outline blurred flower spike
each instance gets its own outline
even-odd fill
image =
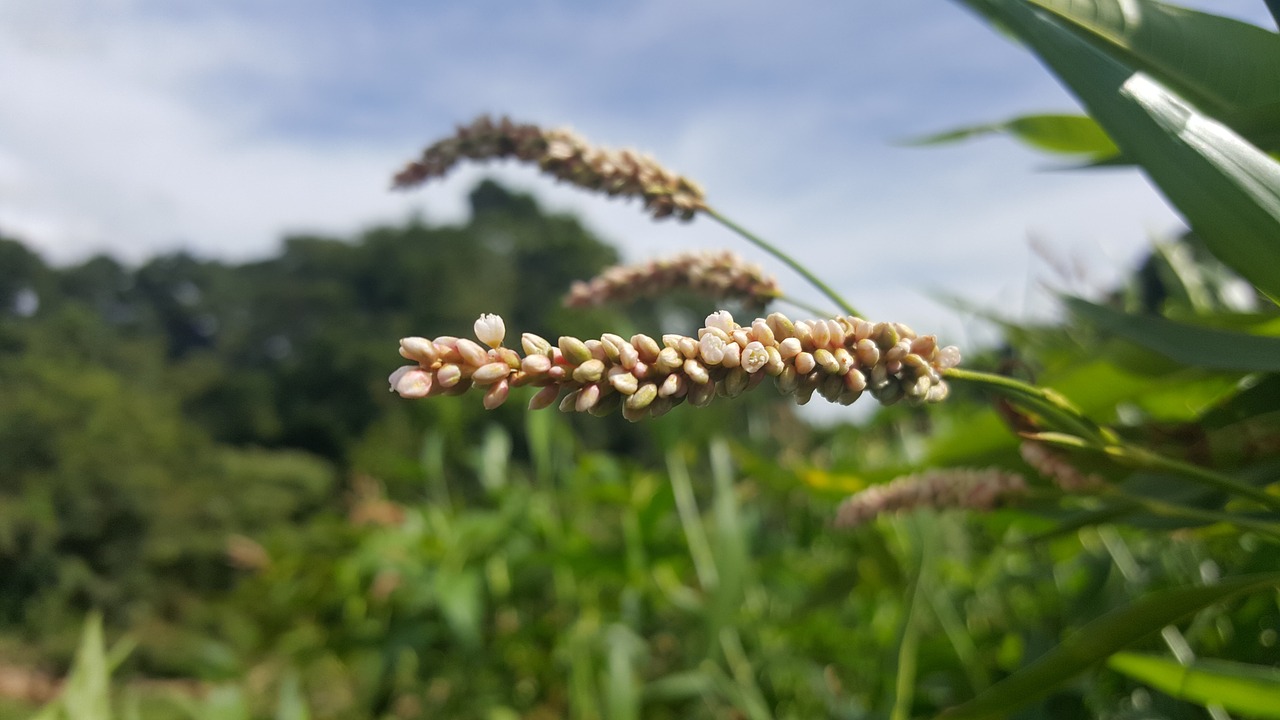
[[[926,508],[937,510],[960,509],[991,511],[1026,493],[1027,486],[1023,476],[996,469],[973,470],[957,469],[939,469],[895,479],[889,483],[873,486],[849,497],[838,508],[835,523],[836,527],[851,528],[868,523],[881,515],[910,512]]]
[[[955,346],[939,347],[933,335],[918,336],[906,325],[845,317],[794,322],[779,312],[740,326],[726,310],[711,314],[695,337],[669,334],[659,340],[639,333],[628,340],[610,333],[588,341],[563,335],[554,343],[528,332],[521,337],[521,353],[504,346],[505,324],[497,315],[482,315],[473,326],[478,341],[441,335],[434,340],[413,336],[400,341],[400,355],[418,364],[398,368],[389,378],[391,390],[408,399],[461,394],[473,389],[483,393],[483,405],[491,410],[505,403],[512,388],[524,386],[539,388],[529,404],[534,410],[557,404],[561,410],[602,415],[620,410],[629,421],[659,416],[685,401],[702,408],[718,397],[734,398],[771,377],[778,390],[805,405],[815,393],[832,402],[850,405],[866,392],[887,405],[904,399],[918,403],[942,401],[949,392],[941,373],[959,363],[961,354]]]
[[[614,303],[626,303],[641,298],[656,297],[673,290],[685,290],[719,300],[737,300],[762,308],[782,294],[775,278],[766,274],[759,264],[750,263],[730,250],[685,252],[635,265],[620,265],[607,268],[589,281],[574,283],[564,302],[567,307],[588,307]]]
[[[484,114],[465,126],[459,126],[454,135],[437,141],[425,149],[419,159],[410,163],[394,177],[394,188],[411,188],[442,176],[463,160],[482,161],[509,158],[538,166],[542,172],[587,190],[614,196],[638,198],[655,219],[673,216],[688,220],[705,207],[703,189],[694,182],[663,167],[650,157],[628,149],[597,148],[567,128],[545,130],[536,125],[516,123],[505,117],[496,121]]]

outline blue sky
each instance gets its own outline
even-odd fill
[[[952,292],[1015,314],[1048,306],[1038,281],[1060,282],[1029,248],[1029,237],[1088,269],[1080,290],[1105,283],[1153,237],[1179,226],[1176,218],[1136,172],[1046,172],[1053,162],[998,138],[938,149],[901,148],[895,141],[924,133],[1031,111],[1070,110],[1075,104],[1031,58],[948,0],[761,2],[651,0],[620,3],[560,0],[445,2],[301,0],[5,0],[0,12],[0,230],[19,236],[57,262],[104,250],[133,261],[176,249],[235,260],[268,254],[289,231],[349,232],[419,212],[440,223],[461,220],[466,192],[485,173],[535,193],[550,207],[582,213],[589,225],[635,260],[692,247],[732,247],[760,259],[714,223],[651,223],[634,207],[550,184],[524,168],[468,168],[416,194],[388,193],[389,175],[427,143],[484,111],[551,126],[570,125],[597,143],[638,147],[702,183],[715,206],[816,266],[870,315],[968,333],[964,319],[928,297]],[[1203,1],[1195,5],[1265,24],[1267,15],[1261,0]],[[785,287],[814,299],[797,278],[777,269]]]

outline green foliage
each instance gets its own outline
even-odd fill
[[[482,183],[465,226],[376,227],[353,240],[292,237],[274,257],[239,266],[169,255],[132,270],[106,258],[54,269],[14,241],[0,240],[0,595],[0,648],[30,668],[66,669],[82,617],[89,615],[66,687],[39,717],[334,718],[338,717],[621,718],[1113,717],[1199,717],[1203,709],[1272,716],[1276,635],[1280,376],[1276,362],[1280,169],[1275,165],[1277,36],[1257,27],[1148,1],[967,0],[1037,53],[1081,99],[1092,117],[1030,116],[930,140],[1006,130],[1050,151],[1126,160],[1141,164],[1196,231],[1158,246],[1124,286],[1099,301],[1068,298],[1065,323],[1033,326],[993,316],[1008,345],[967,360],[944,407],[893,406],[862,425],[810,429],[764,395],[699,411],[684,406],[647,425],[523,411],[517,401],[488,416],[464,397],[406,404],[385,394],[389,341],[416,333],[465,334],[481,310],[544,336],[657,329],[706,309],[681,301],[571,315],[558,305],[565,288],[616,257],[570,217],[544,215],[531,200]],[[986,516],[924,511],[837,534],[828,525],[836,499],[915,470],[993,467],[1027,476],[1028,495]],[[1018,453],[1028,438],[1052,449],[1060,467],[1089,480],[1074,487]],[[204,684],[153,703],[134,678],[177,675]],[[105,652],[105,631],[137,639],[136,652]]]
[[[1258,576],[1246,576],[1209,587],[1172,589],[1148,595],[1134,605],[1110,613],[1076,631],[1069,639],[1006,680],[994,686],[973,701],[948,711],[943,717],[958,718],[986,717],[1004,714],[1051,691],[1054,687],[1145,636],[1155,633],[1161,628],[1209,605],[1251,591],[1280,586],[1280,573]]]
[[[1280,718],[1280,669],[1219,660],[1197,660],[1186,667],[1166,658],[1136,653],[1116,653],[1108,660],[1108,667],[1176,697],[1204,705],[1217,705],[1231,712],[1238,712],[1261,718]]]

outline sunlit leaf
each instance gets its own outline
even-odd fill
[[[1263,718],[1280,718],[1280,669],[1221,660],[1197,660],[1185,667],[1172,659],[1123,651],[1111,657],[1107,663],[1110,668],[1174,697],[1203,705],[1216,704],[1228,711]]]
[[[1134,70],[1148,74],[1163,85],[1261,147],[1273,151],[1280,142],[1280,85],[1273,80],[1280,75],[1280,36],[1268,30],[1233,19],[1148,0],[1030,0],[1034,4],[1053,14],[1085,39]]]
[[[1206,115],[1145,71],[1151,69],[1135,61],[1135,55],[1092,35],[1088,41],[1082,28],[1023,0],[962,0],[1024,40],[1081,101],[1126,154],[1142,165],[1154,182],[1186,218],[1211,252],[1272,298],[1280,297],[1280,164],[1213,117]],[[1148,8],[1151,3],[1099,1],[1098,6],[1124,19],[1124,8]],[[1175,35],[1161,35],[1158,41],[1179,48],[1192,46]],[[1246,73],[1240,84],[1271,82]],[[1224,54],[1235,56],[1233,49],[1221,48]]]

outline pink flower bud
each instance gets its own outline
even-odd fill
[[[560,390],[558,386],[552,385],[540,389],[531,399],[529,405],[530,410],[544,409],[555,403]]]
[[[629,373],[622,373],[624,374],[610,375],[608,380],[613,388],[619,393],[626,395],[631,395],[635,393],[639,386],[639,381],[635,376]]]
[[[800,340],[794,337],[788,337],[778,344],[778,349],[781,357],[784,361],[792,359],[804,350]]]
[[[552,348],[551,344],[543,338],[533,333],[523,333],[521,339],[521,344],[523,349],[527,355],[544,354],[548,354]]]
[[[560,350],[567,361],[575,365],[579,365],[592,359],[592,354],[589,348],[580,340],[576,338],[568,336],[561,336],[558,342]]]
[[[815,348],[824,348],[828,346],[831,340],[830,330],[824,319],[811,323],[811,335]]]
[[[541,375],[551,370],[552,360],[545,355],[529,355],[522,360],[521,365],[521,369],[525,372],[531,375]]]
[[[721,366],[728,369],[739,367],[741,363],[742,346],[733,341],[725,345],[724,351],[724,355],[721,361]]]
[[[503,379],[489,387],[483,397],[483,405],[486,410],[492,410],[502,405],[508,399],[509,393],[509,384],[507,380]]]
[[[650,364],[654,363],[657,359],[662,348],[652,337],[642,334],[637,334],[632,336],[631,341],[632,346],[637,350],[640,360],[645,363]]]
[[[489,357],[487,352],[483,347],[468,339],[463,338],[456,341],[455,346],[464,363],[473,367],[478,367],[489,362]]]
[[[601,400],[601,387],[597,384],[591,384],[582,388],[577,395],[575,402],[575,408],[577,412],[586,412],[593,408]]]
[[[661,373],[670,373],[683,365],[683,359],[677,349],[672,347],[666,347],[660,352],[654,365]]]
[[[472,375],[472,382],[478,385],[490,385],[507,378],[511,372],[510,366],[504,362],[493,362],[480,366]]]
[[[800,352],[795,356],[794,363],[796,371],[799,375],[806,375],[813,371],[816,366],[816,361],[813,354],[806,352]]]
[[[660,387],[658,393],[660,397],[683,396],[688,390],[689,383],[687,378],[678,372],[667,376]]]
[[[775,337],[766,320],[760,319],[755,319],[751,326],[751,333],[755,340],[765,346],[776,345]]]
[[[432,378],[430,373],[417,366],[404,366],[393,372],[389,377],[390,389],[405,398],[424,398],[429,394],[432,388]]]
[[[599,381],[603,376],[605,368],[605,364],[601,360],[593,358],[583,363],[574,369],[572,376],[576,382],[585,383],[593,383]]]
[[[690,358],[685,361],[683,365],[684,374],[692,381],[699,384],[704,384],[710,381],[710,377],[707,368],[695,359]]]
[[[447,364],[440,367],[436,372],[436,382],[442,387],[447,388],[451,388],[459,384],[462,378],[462,372],[458,365]]]
[[[961,360],[961,354],[959,348],[955,346],[947,346],[939,349],[936,359],[938,367],[945,370],[958,366]]]
[[[438,357],[438,353],[435,344],[426,338],[418,337],[409,337],[400,339],[400,354],[407,359],[413,360],[426,365],[434,363]]]
[[[700,347],[697,340],[689,337],[681,337],[677,344],[677,348],[682,356],[687,359],[698,358]]]

